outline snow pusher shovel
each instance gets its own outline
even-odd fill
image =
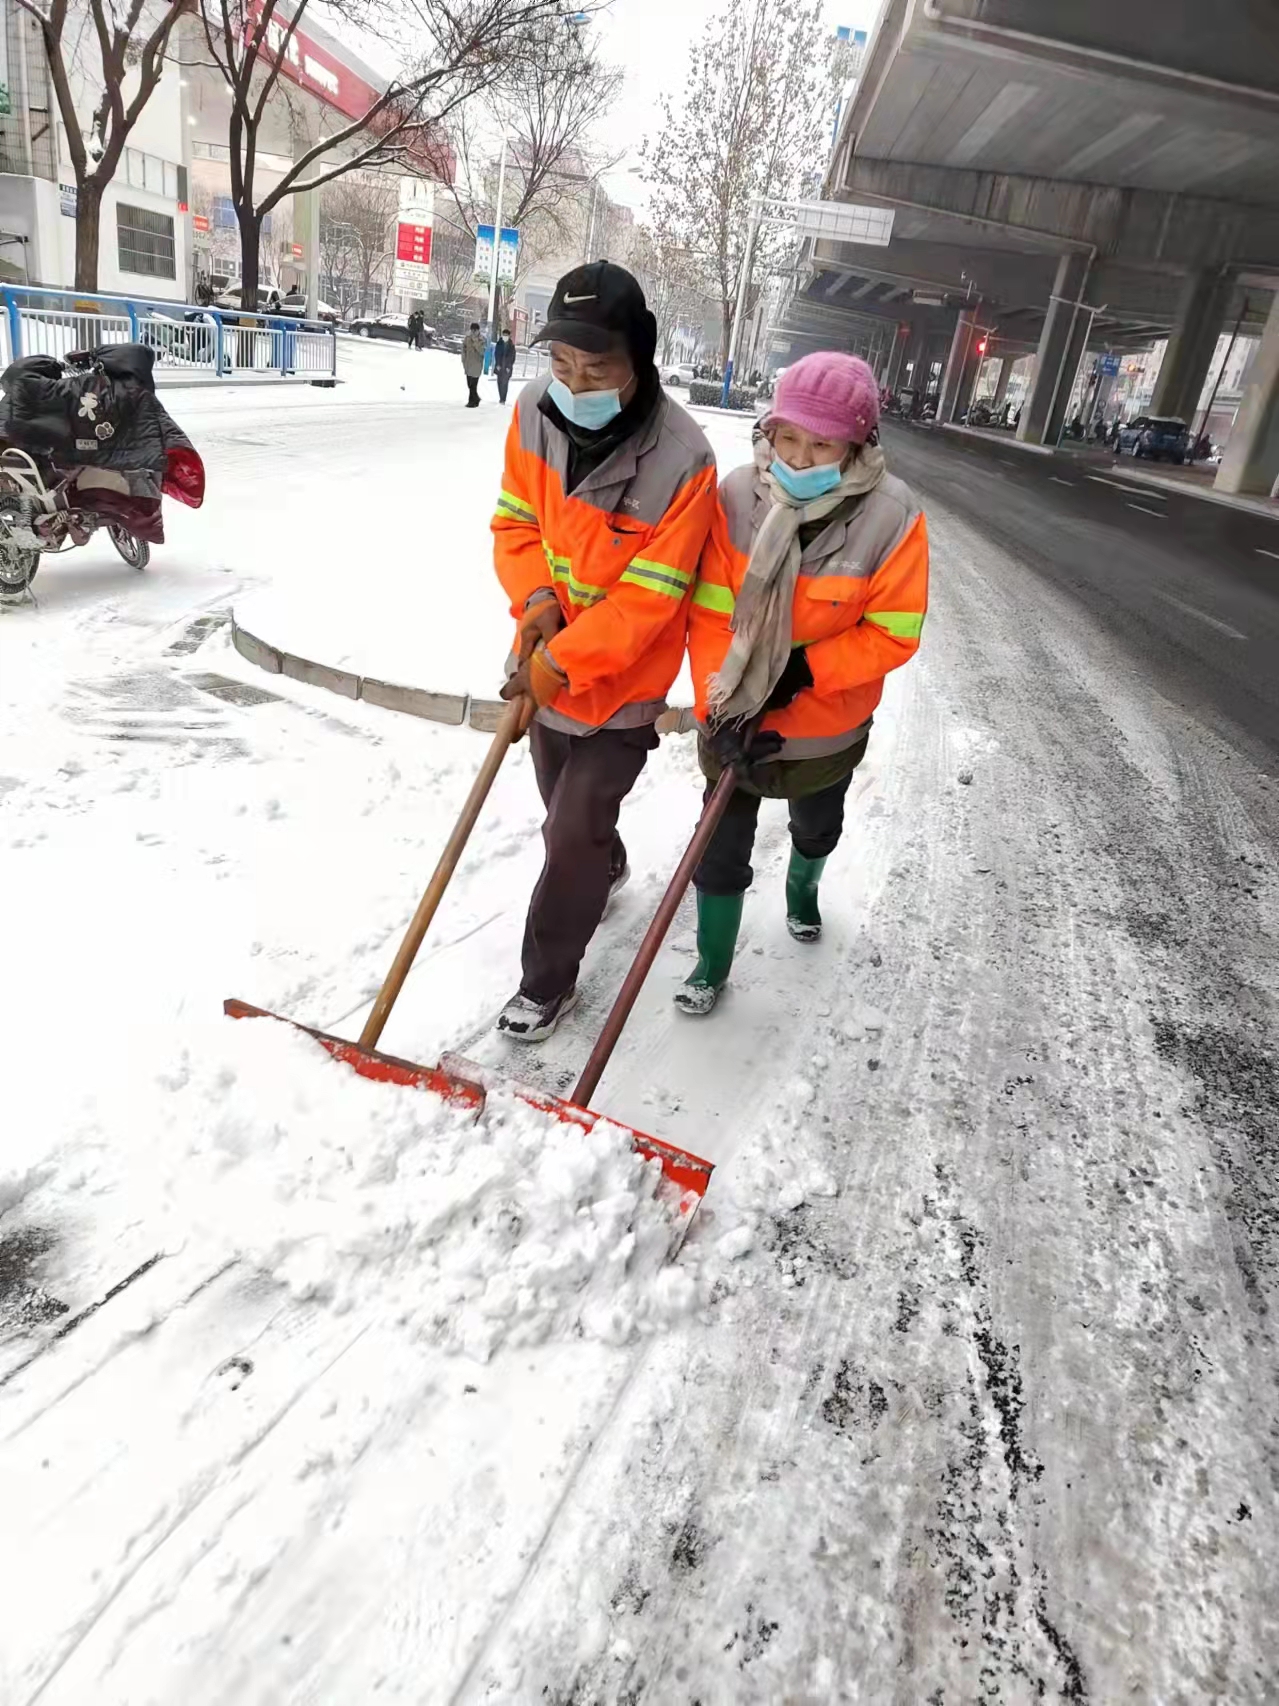
[[[538,1109],[588,1130],[604,1117],[585,1106],[596,1087],[697,864],[732,790],[733,772],[726,771],[665,894],[572,1096],[567,1099],[527,1086],[461,1056],[446,1054],[436,1067],[428,1067],[381,1052],[376,1046],[509,747],[521,736],[525,701],[517,698],[507,708],[456,823],[358,1039],[354,1043],[232,998],[224,1001],[224,1014],[233,1018],[271,1017],[308,1033],[334,1057],[369,1079],[429,1090],[454,1103],[482,1111],[487,1090],[501,1086]],[[610,1121],[629,1135],[633,1149],[646,1159],[657,1159],[665,1177],[682,1191],[681,1220],[686,1224],[706,1190],[714,1164],[617,1121]]]

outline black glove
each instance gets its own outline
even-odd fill
[[[766,711],[783,709],[791,704],[800,691],[813,686],[813,678],[804,646],[793,647],[786,664],[764,706]]]
[[[747,775],[752,766],[776,756],[784,744],[784,738],[778,731],[751,731],[749,727],[736,723],[723,723],[706,735],[707,745],[722,767],[735,769],[742,776]]]

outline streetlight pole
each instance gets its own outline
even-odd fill
[[[584,264],[590,264],[594,235],[597,203],[599,188],[599,181],[598,177],[594,181],[586,244],[586,251],[584,257]]]
[[[495,310],[498,275],[498,262],[501,238],[507,145],[506,135],[504,131],[502,137],[491,263],[487,319],[490,342],[496,339]]]

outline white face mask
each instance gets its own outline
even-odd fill
[[[827,494],[839,485],[842,474],[841,463],[816,464],[802,470],[796,470],[775,454],[770,467],[770,472],[787,493],[798,501],[806,502]]]
[[[621,411],[620,391],[616,388],[574,393],[560,379],[552,378],[548,390],[550,397],[565,419],[587,431],[597,431],[609,424]]]

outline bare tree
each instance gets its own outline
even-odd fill
[[[373,284],[384,282],[389,273],[391,260],[391,233],[398,207],[398,186],[395,178],[379,173],[353,173],[325,186],[321,193],[319,240],[321,266],[326,278],[351,285],[360,310],[367,308]]]
[[[469,295],[472,283],[475,253],[474,235],[452,214],[442,213],[437,199],[431,246],[431,295],[443,303],[454,302]]]
[[[102,198],[119,165],[127,140],[160,80],[173,31],[187,6],[187,0],[123,0],[118,7],[109,0],[88,0],[74,8],[65,0],[17,0],[17,4],[35,19],[40,29],[76,182],[75,289],[89,291],[97,290]],[[84,84],[93,101],[87,134],[83,129],[76,84]]]
[[[707,266],[706,257],[686,248],[659,227],[639,226],[634,235],[630,263],[645,292],[649,307],[657,319],[659,356],[662,363],[670,360],[675,337],[682,327],[701,327],[714,300],[717,309],[717,294]]]
[[[726,364],[731,325],[753,200],[791,196],[818,157],[824,103],[829,93],[829,46],[824,25],[822,0],[727,0],[692,51],[684,94],[678,106],[664,97],[662,130],[645,144],[646,177],[652,188],[657,223],[678,244],[708,253],[708,264],[721,307],[721,357]],[[777,242],[763,229],[756,257],[766,265]]]
[[[426,49],[354,118],[323,107],[315,138],[300,144],[288,169],[268,183],[258,175],[261,132],[273,96],[282,92],[281,75],[298,53],[296,38],[312,0],[200,0],[205,51],[227,86],[231,103],[229,134],[231,197],[241,232],[243,306],[256,307],[263,219],[284,197],[317,189],[354,170],[384,164],[399,164],[418,175],[448,177],[441,165],[444,121],[465,102],[493,84],[533,35],[563,15],[562,0],[404,0],[395,21]],[[387,29],[384,13],[369,0],[331,0],[324,12],[364,29]]]
[[[522,272],[542,256],[579,238],[584,242],[593,185],[613,161],[597,158],[590,146],[593,132],[621,87],[622,72],[600,60],[597,40],[581,25],[567,32],[558,21],[541,24],[528,38],[494,85],[483,113],[467,107],[459,110],[450,131],[459,166],[450,189],[458,223],[474,238],[476,226],[495,217],[500,162],[494,158],[494,132],[506,138],[506,169],[501,221],[521,230],[519,266]]]

